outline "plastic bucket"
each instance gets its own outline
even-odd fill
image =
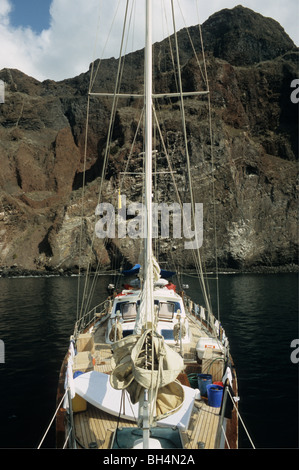
[[[212,384],[212,375],[208,374],[198,374],[198,387],[201,393],[201,396],[207,396],[207,385]]]
[[[220,407],[221,405],[223,393],[223,387],[219,385],[215,384],[211,384],[207,385],[208,405],[212,407]]]

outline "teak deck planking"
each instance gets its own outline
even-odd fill
[[[123,427],[128,426],[138,426],[133,422],[118,418],[98,409],[90,404],[87,404],[87,410],[75,413],[74,418],[75,436],[76,434],[78,448],[87,448],[94,447],[99,449],[109,447],[111,438],[114,430],[119,426]],[[195,400],[193,411],[190,420],[189,429],[182,433],[186,449],[197,449],[202,448],[209,449],[213,449],[215,445],[216,434],[220,417],[219,414],[219,408],[212,407],[207,404],[207,400],[204,397],[200,400]],[[94,360],[93,369],[108,374],[111,372],[110,360],[111,356],[111,347],[104,342],[104,330],[103,326],[94,334],[94,347],[93,354]],[[190,325],[193,340],[190,345],[184,345],[184,357],[188,359],[186,372],[195,371],[200,372],[199,366],[196,362],[195,356],[196,352],[195,346],[199,336],[207,336],[204,330],[199,330],[199,323],[190,317]],[[213,351],[208,351],[211,364]]]

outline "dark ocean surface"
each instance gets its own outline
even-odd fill
[[[299,338],[298,323],[298,276],[294,274],[231,274],[219,276],[220,304],[220,320],[230,341],[231,351],[237,370],[240,400],[240,414],[256,448],[298,448],[298,363],[291,362],[291,341]],[[57,382],[61,363],[66,352],[76,317],[77,293],[78,278],[74,277],[0,278],[0,344],[5,347],[5,362],[0,364],[0,448],[37,448],[55,412]],[[98,281],[95,303],[104,300],[108,283],[112,280],[110,276],[101,276]],[[189,284],[188,294],[197,302],[202,302],[195,279],[187,277],[183,280]],[[41,447],[55,447],[55,434],[53,426]],[[250,443],[240,426],[240,448],[251,448]],[[212,280],[211,297],[215,288]]]

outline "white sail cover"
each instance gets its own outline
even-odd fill
[[[180,372],[183,370],[183,360],[180,355],[166,344],[163,337],[149,329],[141,335],[131,335],[112,345],[114,368],[110,378],[110,382],[113,388],[120,390],[125,388],[130,395],[132,403],[137,403],[144,389],[153,390],[156,395],[156,402],[155,419],[161,419],[176,411],[182,406],[184,399],[184,390],[180,383],[175,381]]]

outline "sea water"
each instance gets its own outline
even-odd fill
[[[239,404],[241,416],[256,448],[298,448],[298,363],[291,361],[291,342],[298,337],[298,276],[294,274],[230,274],[220,275],[218,281],[212,279],[209,283],[211,299],[215,292],[217,283],[220,296],[220,321],[230,341],[231,352],[237,369],[240,399]],[[0,448],[37,448],[55,412],[56,406],[56,392],[60,366],[67,349],[77,315],[77,297],[78,277],[53,277],[27,278],[0,278],[0,340],[4,347],[4,362],[0,362]],[[111,281],[111,276],[100,276],[96,288],[94,301],[98,303],[106,298],[108,285]],[[189,286],[188,293],[199,305],[202,300],[197,281],[190,276],[183,279]],[[55,447],[55,429],[54,424],[41,447]],[[241,426],[239,448],[250,448],[251,444]],[[213,311],[217,316],[217,303]]]

